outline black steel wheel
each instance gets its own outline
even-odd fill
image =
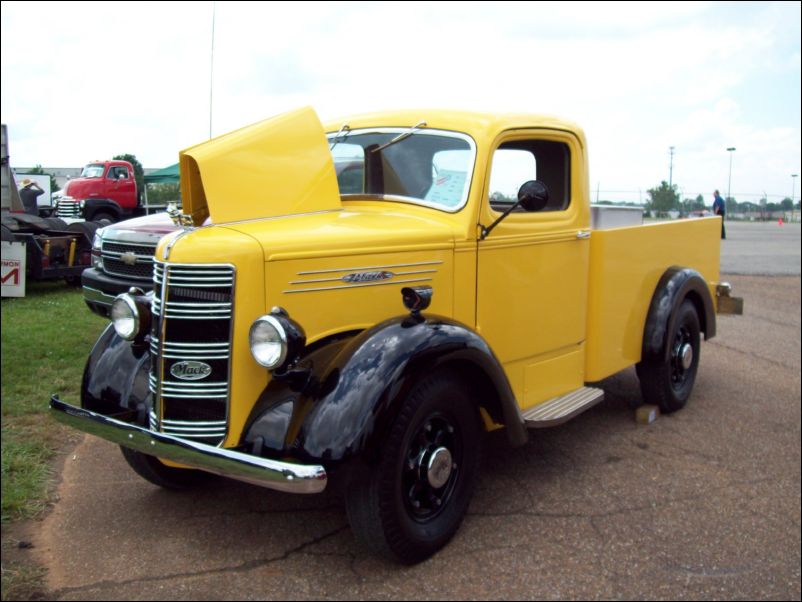
[[[95,222],[101,223],[102,226],[108,225],[117,221],[117,216],[111,212],[105,211],[97,211],[92,216],[91,220]]]
[[[368,548],[408,564],[422,561],[444,546],[458,530],[468,506],[478,471],[481,439],[481,424],[478,409],[464,385],[454,373],[441,371],[421,381],[407,396],[382,448],[382,456],[377,465],[353,476],[347,490],[346,505],[350,523],[357,539]]]
[[[692,392],[698,369],[700,350],[700,321],[692,301],[686,300],[679,306],[672,330],[668,335],[669,352],[667,360],[659,359],[644,360],[638,367],[638,374],[645,403],[658,405],[663,413],[671,413],[684,407]]]

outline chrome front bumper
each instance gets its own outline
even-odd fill
[[[102,306],[110,310],[111,305],[116,297],[105,293],[104,292],[90,287],[84,286],[83,289],[84,298],[87,303],[91,303]]]
[[[212,446],[153,431],[97,413],[70,405],[53,396],[50,405],[54,417],[64,424],[143,453],[230,478],[285,492],[309,494],[323,492],[327,483],[326,471],[322,466],[293,464],[254,456],[240,452]]]

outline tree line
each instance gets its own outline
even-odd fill
[[[712,205],[712,199],[707,204],[701,193],[692,199],[688,198],[681,200],[677,184],[670,185],[665,181],[661,181],[660,186],[648,190],[649,199],[644,208],[657,217],[665,217],[670,212],[674,211],[687,214],[696,211],[708,210]],[[771,213],[777,211],[789,211],[800,208],[799,202],[794,206],[793,200],[787,197],[778,203],[768,201],[765,197],[757,203],[749,201],[739,202],[733,197],[726,197],[726,204],[727,214],[740,213]]]

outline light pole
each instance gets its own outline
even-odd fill
[[[729,171],[728,183],[728,187],[727,202],[729,203],[731,199],[731,184],[732,164],[732,160],[733,152],[737,149],[734,147],[727,147],[726,151],[727,150],[730,154]],[[729,213],[729,209],[728,207],[727,213]],[[726,218],[721,218],[724,219]]]
[[[728,189],[727,200],[729,201],[731,197],[731,185],[732,163],[732,153],[737,149],[734,147],[728,147],[726,150],[730,153],[729,172],[728,185]]]

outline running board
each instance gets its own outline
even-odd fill
[[[529,409],[523,415],[527,428],[544,428],[558,425],[565,422],[600,402],[604,399],[604,390],[590,387],[583,387],[568,394],[548,400]]]

